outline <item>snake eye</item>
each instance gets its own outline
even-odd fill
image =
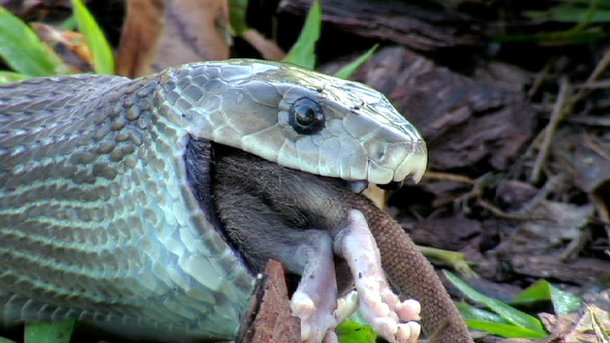
[[[297,133],[306,134],[312,134],[317,132],[323,128],[325,123],[325,117],[321,106],[315,101],[307,97],[303,97],[296,100],[291,106],[289,110],[289,123]]]

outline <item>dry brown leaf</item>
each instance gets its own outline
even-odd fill
[[[607,312],[595,306],[587,306],[586,311],[580,318],[577,323],[570,332],[564,338],[563,342],[568,343],[595,342],[601,342],[599,343],[607,342],[607,333],[610,332],[610,314]],[[599,329],[606,332],[606,337],[600,337]]]
[[[122,33],[121,39],[117,54],[117,59],[116,68],[117,74],[130,77],[135,77],[141,75],[145,65],[149,63],[154,47],[163,25],[163,5],[161,0],[132,0],[127,2],[127,16]]]
[[[393,42],[414,49],[428,51],[449,47],[475,45],[479,42],[480,29],[473,23],[474,19],[456,11],[446,11],[439,15],[439,7],[420,5],[427,2],[391,0],[393,1],[355,1],[347,2],[343,0],[323,0],[324,14],[323,21],[337,27],[344,31],[367,37]],[[277,8],[280,13],[289,13],[299,15],[304,15],[311,5],[311,0],[282,0]]]
[[[226,59],[229,57],[230,27],[228,13],[228,4],[226,0],[133,0],[128,2],[127,18],[120,44],[117,59],[117,72],[121,75],[135,77],[157,72],[171,66],[197,61]]]
[[[49,25],[41,23],[30,23],[31,27],[35,30],[42,41],[52,48],[55,52],[69,67],[72,72],[77,73],[89,72],[93,71],[93,57],[84,37],[80,32],[65,31]]]
[[[511,236],[509,250],[513,253],[521,253],[526,254],[534,252],[538,254],[543,254],[546,252],[557,252],[557,249],[563,248],[566,243],[576,238],[580,235],[582,228],[588,223],[589,219],[593,213],[593,207],[589,205],[579,206],[573,204],[542,200],[529,214],[534,220],[526,221],[521,223],[517,232]]]
[[[285,52],[274,42],[269,40],[257,31],[252,29],[248,29],[242,33],[242,38],[246,40],[250,44],[262,55],[264,59],[275,61],[281,61],[285,56]]]

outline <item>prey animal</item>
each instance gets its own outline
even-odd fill
[[[278,63],[249,60],[232,60],[184,65],[136,80],[118,77],[86,75],[37,79],[0,86],[0,324],[10,326],[29,321],[51,321],[75,318],[136,339],[191,341],[233,339],[255,288],[257,262],[251,257],[266,258],[269,254],[254,255],[227,226],[234,222],[215,201],[214,157],[216,148],[225,146],[244,151],[262,160],[304,173],[344,180],[349,184],[400,182],[409,177],[419,180],[426,166],[426,146],[414,127],[399,114],[382,95],[366,86]],[[296,309],[312,303],[315,309],[301,316],[304,340],[319,341],[321,331],[332,330],[332,325],[321,323],[317,299],[302,297],[293,300]],[[298,274],[307,273],[318,260],[312,255],[302,261],[282,257],[285,253],[271,254]],[[315,250],[337,238],[299,240],[307,235],[299,234],[293,245]],[[321,228],[298,226],[292,231],[315,231]]]

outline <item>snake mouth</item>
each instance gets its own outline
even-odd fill
[[[340,226],[340,222],[346,218],[344,208],[335,202],[341,202],[347,192],[359,197],[369,184],[368,180],[348,180],[312,174],[283,166],[235,148],[201,139],[190,136],[187,142],[184,157],[187,179],[192,193],[206,219],[214,230],[219,233],[247,268],[254,274],[262,270],[267,259],[259,259],[257,253],[244,254],[244,241],[253,238],[244,236],[244,228],[261,227],[266,228],[283,227],[285,231],[317,229],[331,232]],[[395,187],[400,183],[392,182],[383,187]]]

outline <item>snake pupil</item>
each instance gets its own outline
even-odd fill
[[[289,113],[290,111],[289,123],[296,132],[303,134],[312,134],[317,132],[323,128],[325,123],[325,117],[321,107],[316,101],[306,97],[302,97],[295,101],[290,108]]]
[[[295,112],[297,122],[301,125],[304,126],[310,125],[315,119],[315,114],[314,110],[310,107],[304,106],[300,106],[300,107],[296,109],[296,114]]]

